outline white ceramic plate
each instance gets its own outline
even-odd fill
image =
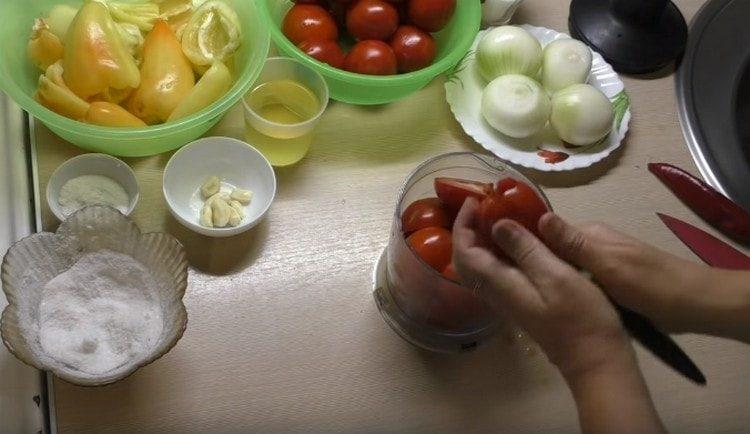
[[[599,143],[582,147],[566,147],[556,135],[549,125],[541,133],[526,139],[514,139],[500,133],[488,125],[481,114],[481,97],[485,84],[474,61],[476,47],[489,29],[479,33],[471,49],[450,75],[445,85],[447,100],[455,117],[467,134],[486,149],[501,158],[517,165],[544,171],[564,171],[587,167],[604,159],[619,147],[626,134],[631,115],[629,100],[622,81],[610,65],[606,63],[600,54],[593,52],[592,72],[588,83],[601,91],[612,101],[615,111],[615,119],[612,133]],[[571,37],[566,34],[545,28],[526,25],[521,25],[545,46],[553,40]]]

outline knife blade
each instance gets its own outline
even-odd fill
[[[688,223],[674,217],[660,213],[656,214],[668,228],[691,250],[706,263],[712,266],[725,269],[744,270],[750,270],[750,258],[727,243],[704,231]]]
[[[669,366],[690,380],[700,385],[706,385],[706,379],[704,375],[690,358],[673,339],[660,331],[645,317],[616,303],[615,307],[625,328],[633,338],[639,342],[653,354]]]

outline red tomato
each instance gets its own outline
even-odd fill
[[[314,58],[335,68],[343,68],[345,57],[344,52],[335,40],[310,39],[299,44],[298,47],[309,56]]]
[[[461,283],[460,282],[460,276],[459,276],[455,267],[453,263],[452,262],[448,264],[448,265],[442,272],[443,276],[452,281]]]
[[[515,186],[501,192],[497,192],[487,198],[480,204],[478,214],[478,228],[480,232],[487,240],[491,239],[492,226],[500,219],[511,219],[516,221],[533,233],[538,234],[538,221],[548,210],[547,206],[531,187],[521,182],[517,182]]]
[[[358,0],[348,11],[346,17],[346,26],[350,34],[355,38],[359,40],[388,40],[393,34],[398,26],[399,20],[398,12],[394,6],[389,3],[382,0]]]
[[[381,41],[375,40],[367,40],[361,41],[354,45],[346,57],[344,64],[344,68],[348,71],[362,74],[379,75],[392,75],[397,73],[397,63],[395,55],[389,45]]]
[[[480,202],[493,193],[493,187],[491,183],[483,183],[475,181],[452,178],[439,177],[434,180],[434,187],[438,197],[451,209],[458,211],[468,197],[474,197]]]
[[[436,32],[442,29],[450,20],[454,13],[456,5],[456,0],[410,0],[409,4],[408,13],[410,19],[413,24],[429,32]]]
[[[452,253],[452,235],[449,230],[441,227],[429,227],[413,233],[407,239],[407,243],[418,256],[426,263],[439,272],[443,271],[451,261]]]
[[[518,181],[512,178],[506,178],[497,182],[495,190],[496,191],[500,193],[503,193],[508,190],[518,185]]]
[[[438,227],[451,228],[452,220],[448,211],[442,202],[437,198],[426,198],[415,201],[408,206],[402,215],[402,228],[404,233],[407,234],[429,227]]]
[[[423,31],[416,27],[408,25],[398,27],[390,42],[396,56],[398,64],[398,68],[400,72],[409,72],[418,70],[430,65],[433,61],[436,55],[436,45],[434,40],[430,34]]]
[[[319,39],[338,40],[338,30],[335,22],[332,16],[321,6],[308,4],[297,4],[291,8],[285,17],[282,26],[282,31],[287,38],[296,45],[308,39]]]

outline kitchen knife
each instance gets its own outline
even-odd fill
[[[635,312],[615,303],[614,305],[626,330],[635,339],[656,356],[669,366],[687,378],[696,383],[702,385],[706,385],[706,378],[700,370],[690,358],[678,345],[673,339],[661,332],[645,317]]]
[[[676,371],[697,384],[706,385],[706,379],[700,370],[685,352],[667,335],[663,333],[654,326],[648,318],[622,306],[610,299],[621,320],[624,328],[628,331],[629,335],[640,343],[654,355]],[[581,272],[588,278],[592,278],[591,274],[585,270]]]
[[[697,227],[673,217],[660,213],[656,214],[668,228],[689,248],[706,263],[712,266],[725,269],[746,270],[750,270],[750,257],[744,254],[730,245]]]

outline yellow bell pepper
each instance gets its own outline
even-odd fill
[[[63,79],[63,73],[62,62],[58,61],[48,67],[45,73],[39,77],[38,86],[37,90],[34,96],[38,102],[49,109],[63,116],[76,120],[80,120],[84,118],[89,109],[89,103],[83,100],[73,93],[66,85]]]
[[[63,66],[65,82],[74,93],[83,99],[102,93],[108,88],[118,89],[137,88],[140,83],[140,74],[135,61],[121,37],[107,7],[103,4],[96,1],[87,1],[81,8],[71,24],[66,34]]]
[[[104,126],[119,127],[143,127],[147,126],[144,122],[118,105],[111,103],[102,101],[91,103],[89,108],[83,120],[87,123]]]
[[[238,15],[227,3],[219,0],[211,0],[203,4],[194,12],[184,28],[181,41],[183,50],[192,63],[197,66],[209,66],[218,61],[226,61],[237,49],[241,43],[241,24]]]
[[[166,121],[177,106],[188,95],[195,84],[195,79],[190,62],[183,53],[181,46],[166,21],[160,20],[155,23],[153,30],[146,36],[143,51],[143,62],[141,66],[141,81],[140,85],[128,100],[126,106],[129,111],[147,123],[152,124]]]
[[[136,3],[114,2],[106,2],[113,18],[120,23],[130,23],[136,25],[141,31],[148,31],[152,30],[154,22],[159,18],[159,5],[152,3]]]
[[[168,120],[170,121],[182,118],[198,112],[211,104],[223,96],[230,89],[232,82],[232,78],[229,69],[221,62],[217,62],[212,65],[200,79],[190,92],[180,103],[171,114]]]
[[[27,45],[27,54],[32,61],[39,69],[43,71],[63,57],[63,46],[61,41],[55,34],[51,32],[49,27],[45,20],[40,19],[36,19],[32,30],[32,34]]]

